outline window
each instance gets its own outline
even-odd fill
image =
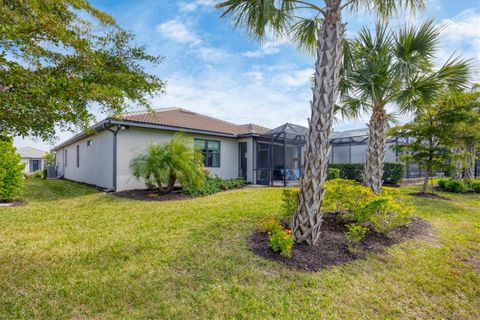
[[[64,149],[64,166],[67,167],[67,149]]]
[[[201,152],[204,158],[204,163],[205,167],[220,167],[220,141],[209,140],[203,139],[195,139],[195,150]]]
[[[87,147],[93,146],[92,145],[92,140],[88,140],[87,143]]]
[[[80,162],[79,154],[80,150],[79,149],[79,145],[77,145],[76,148],[76,165],[78,169]]]
[[[31,170],[29,171],[33,172],[39,170],[40,170],[40,160],[36,160],[37,159],[33,160],[29,160],[31,161]]]

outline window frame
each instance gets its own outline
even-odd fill
[[[194,138],[194,150],[196,147],[196,142],[199,141],[203,141],[204,143],[203,149],[199,151],[202,153],[203,159],[203,163],[206,168],[220,168],[221,166],[221,142],[220,140],[216,140],[203,138]],[[213,142],[218,143],[218,152],[213,152],[215,151],[209,150],[208,151],[208,146],[209,142]],[[218,165],[213,165],[213,154],[217,154],[218,153]],[[212,161],[211,165],[208,165],[207,155],[209,152],[212,156]],[[202,151],[205,150],[205,152]]]
[[[76,167],[79,168],[80,164],[80,146],[78,143],[76,146]]]

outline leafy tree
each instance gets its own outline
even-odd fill
[[[329,144],[334,116],[335,103],[337,99],[345,31],[345,24],[342,20],[342,11],[349,10],[356,13],[361,7],[384,18],[404,9],[423,9],[425,0],[326,0],[322,1],[294,0],[223,0],[216,7],[224,10],[223,17],[232,16],[235,26],[245,28],[252,37],[261,41],[265,39],[270,31],[277,37],[289,37],[301,49],[316,53],[316,58],[311,111],[305,149],[305,159],[300,187],[298,209],[292,220],[292,224],[295,240],[313,245],[317,243],[320,237],[320,228],[322,221],[321,205],[324,194],[324,183],[326,179],[330,148]]]
[[[342,98],[341,109],[344,114],[351,117],[357,117],[362,113],[372,114],[368,125],[369,133],[364,176],[365,184],[378,194],[381,192],[388,125],[387,105],[394,105],[400,113],[417,112],[426,105],[434,103],[437,96],[448,87],[462,88],[466,85],[469,72],[468,62],[460,59],[450,59],[436,71],[433,61],[440,33],[440,28],[435,26],[432,21],[428,21],[417,27],[405,27],[396,32],[391,32],[385,24],[377,24],[375,34],[367,29],[362,29],[356,38],[348,43],[345,47],[344,77],[342,83]]]
[[[158,188],[159,193],[169,193],[173,190],[174,186],[177,181],[185,188],[200,188],[203,184],[205,180],[205,172],[201,154],[196,154],[191,146],[186,143],[180,135],[175,135],[169,143],[157,144],[150,144],[146,153],[138,156],[131,161],[130,166],[132,172],[135,177],[144,179],[148,188]]]
[[[16,151],[15,147],[13,145],[13,139],[5,135],[0,135],[0,202],[6,202],[15,200],[20,196],[23,186],[23,176],[22,171],[26,164],[20,164],[21,156]]]
[[[147,96],[163,91],[165,83],[156,77],[145,72],[143,66],[147,63],[158,64],[162,58],[147,54],[144,48],[132,45],[133,35],[121,29],[109,15],[93,7],[85,0],[25,0],[19,1],[5,0],[0,3],[0,31],[2,35],[0,42],[0,132],[4,131],[12,135],[32,135],[45,139],[52,138],[55,134],[55,126],[65,129],[71,129],[75,126],[86,126],[93,117],[89,109],[92,104],[100,107],[103,111],[114,114],[124,111],[128,102],[147,106]]]
[[[449,133],[447,129],[451,123],[444,117],[442,117],[439,106],[435,105],[423,110],[409,123],[399,127],[393,128],[389,133],[395,136],[409,139],[409,143],[395,145],[396,150],[402,154],[398,159],[402,161],[417,163],[421,169],[426,171],[422,192],[428,192],[428,182],[434,171],[446,171],[452,158],[452,154],[451,150],[446,144]]]
[[[443,122],[449,124],[448,128],[444,128],[448,131],[447,139],[445,143],[452,148],[454,155],[454,167],[453,178],[457,180],[463,177],[470,179],[474,178],[475,173],[476,157],[477,147],[480,141],[480,94],[479,87],[476,83],[471,90],[465,90],[455,94],[454,96],[445,96],[441,102],[442,106],[439,116],[443,118]]]

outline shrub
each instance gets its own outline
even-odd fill
[[[281,228],[277,229],[269,235],[269,244],[271,248],[274,252],[280,252],[281,255],[287,257],[291,257],[291,253],[294,242],[290,229]]]
[[[446,183],[450,180],[446,178],[441,178],[443,179],[439,179],[437,182],[439,188],[444,189],[446,188]]]
[[[324,209],[337,212],[345,212],[347,211],[352,212],[359,209],[363,204],[367,202],[369,198],[373,197],[374,195],[370,188],[365,187],[361,185],[356,181],[340,179],[325,181],[324,188],[325,186],[325,193],[323,203]]]
[[[204,184],[200,187],[184,187],[183,190],[186,193],[193,196],[202,196],[216,193],[222,191],[228,190],[241,187],[245,184],[245,180],[242,178],[226,179],[222,179],[217,177],[213,177],[207,176]]]
[[[340,169],[336,168],[328,168],[327,175],[327,180],[338,179],[340,178]]]
[[[410,221],[413,215],[414,210],[413,206],[407,197],[402,197],[402,199],[397,199],[391,196],[378,196],[368,201],[357,216],[357,223],[371,225],[376,232],[387,234],[396,228],[403,225],[407,225]]]
[[[267,232],[268,236],[269,245],[271,249],[275,252],[280,252],[280,254],[286,257],[291,257],[291,252],[294,242],[291,230],[287,229],[279,223],[277,219],[272,215],[271,215],[257,222],[263,231]]]
[[[363,182],[363,177],[364,165],[360,163],[355,163],[351,164],[333,164],[328,167],[332,168],[336,168],[340,170],[340,177],[341,179],[352,180],[359,182]]]
[[[42,170],[38,170],[30,173],[25,173],[23,174],[26,179],[42,179],[43,177],[43,172]]]
[[[463,193],[469,190],[467,186],[463,180],[457,180],[449,179],[445,184],[445,190],[450,192],[457,193]]]
[[[369,229],[366,227],[356,224],[352,223],[348,225],[347,226],[347,230],[345,234],[347,241],[349,250],[351,251],[355,251],[355,246],[364,238],[367,233]]]
[[[22,191],[23,185],[23,180],[22,171],[25,165],[26,164],[20,164],[21,156],[16,153],[16,149],[13,145],[13,139],[10,137],[0,135],[0,201],[3,202],[13,201],[19,197]]]
[[[385,163],[384,166],[384,172],[383,176],[384,184],[393,185],[399,185],[405,175],[405,165],[401,163]]]
[[[298,206],[298,201],[299,191],[295,190],[284,189],[282,192],[282,207],[284,214],[285,218],[289,218],[293,216]]]
[[[476,193],[480,193],[480,180],[472,180],[471,182],[471,186],[470,186],[472,191]]]
[[[363,180],[364,164],[360,163],[334,164],[329,165],[329,168],[336,168],[340,170],[340,178],[342,179],[353,180],[361,183]],[[398,185],[402,180],[405,174],[405,165],[400,163],[392,163],[386,162],[384,165],[384,172],[383,179],[385,184],[394,185]]]

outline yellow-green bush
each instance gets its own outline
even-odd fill
[[[356,210],[365,204],[374,194],[371,189],[363,186],[357,182],[352,180],[339,179],[327,180],[324,185],[325,189],[325,193],[323,203],[323,210],[326,211],[342,212],[343,213]]]

